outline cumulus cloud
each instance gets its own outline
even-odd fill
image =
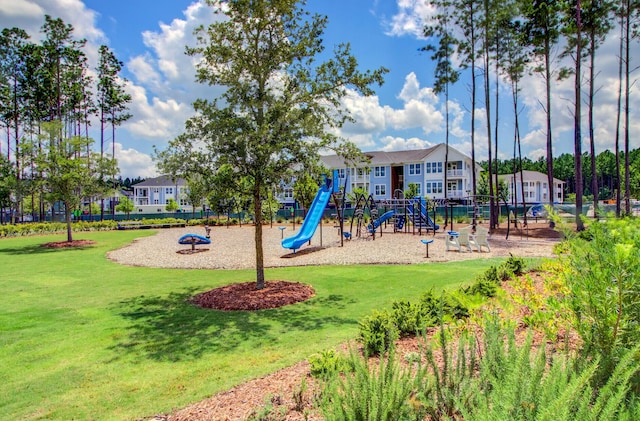
[[[384,23],[386,30],[386,34],[392,36],[397,36],[410,35],[418,38],[422,37],[424,25],[429,19],[437,13],[437,9],[427,1],[421,0],[397,0],[398,12],[390,19]]]
[[[132,148],[124,148],[121,143],[116,142],[116,159],[117,159],[120,171],[120,175],[124,178],[128,177],[133,178],[139,176],[145,178],[155,177],[159,175],[155,164],[150,155],[141,152]]]
[[[381,139],[381,143],[384,145],[382,149],[384,151],[397,151],[404,150],[423,149],[428,148],[435,145],[428,141],[414,137],[405,139],[405,138],[389,136],[386,136]]]
[[[151,94],[144,87],[133,85],[129,85],[126,90],[131,94],[132,99],[131,106],[131,112],[135,117],[123,125],[123,128],[129,131],[136,136],[142,138],[165,143],[172,139],[183,130],[184,122],[193,112],[189,104],[182,103],[170,98],[162,98],[155,96],[149,98]]]
[[[95,26],[96,12],[87,8],[82,0],[0,0],[0,26],[8,28],[13,27],[20,27],[29,33],[34,41],[38,42],[44,37],[40,30],[44,22],[44,15],[48,14],[54,18],[61,18],[65,23],[74,26],[74,37],[87,39],[90,44],[97,44],[105,41],[104,33]]]
[[[350,115],[355,121],[346,123],[342,130],[343,135],[362,134],[366,133],[379,132],[385,130],[385,115],[384,110],[381,106],[377,96],[372,96],[364,97],[353,91],[349,91],[348,95],[342,101],[343,107],[348,110]]]
[[[433,92],[432,88],[421,88],[415,73],[412,72],[406,76],[404,85],[398,97],[404,102],[403,108],[399,109],[392,108],[391,106],[385,106],[385,115],[389,126],[395,129],[403,130],[420,127],[425,134],[439,131],[442,129],[443,117],[442,113],[436,109],[438,98]]]

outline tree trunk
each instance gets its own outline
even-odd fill
[[[257,181],[253,191],[254,209],[255,235],[256,269],[256,289],[259,290],[263,289],[265,285],[264,268],[264,260],[262,236],[262,208],[260,190],[260,185]]]
[[[630,20],[631,16],[629,0],[625,0],[625,5],[626,8],[625,13],[626,18],[625,27],[625,105],[624,109],[625,117],[624,149],[625,153],[625,160],[624,164],[625,172],[625,214],[629,216],[631,212],[630,199],[630,178],[629,139],[629,107],[630,85],[630,67],[629,63],[630,57],[630,43],[631,39],[630,28],[631,25]]]
[[[67,239],[68,243],[73,241],[72,236],[71,215],[71,209],[68,203],[64,201],[65,211],[65,217],[67,228]]]
[[[576,36],[577,40],[576,45],[576,64],[574,85],[575,93],[574,133],[574,148],[576,187],[576,224],[578,232],[584,230],[584,225],[581,217],[582,213],[583,195],[583,182],[582,159],[581,130],[581,67],[582,53],[581,42],[582,44],[581,33],[582,26],[581,21],[581,1],[577,0],[576,13],[577,31]]]
[[[553,161],[552,138],[551,111],[551,72],[550,67],[551,63],[550,52],[550,41],[548,37],[545,40],[545,60],[546,106],[546,125],[547,129],[546,142],[546,159],[548,188],[548,202],[550,207],[552,207],[555,200],[555,191],[554,178]],[[554,228],[555,224],[550,217],[549,218],[550,227]]]
[[[620,130],[621,108],[622,91],[623,61],[622,61],[624,37],[624,17],[620,17],[620,33],[619,54],[618,58],[619,62],[618,83],[617,114],[615,136],[615,158],[616,176],[614,184],[614,188],[616,193],[616,208],[615,206],[616,217],[620,217],[621,212],[621,208],[620,204],[621,200],[621,188],[620,153],[620,147],[619,143],[620,139]]]
[[[595,36],[595,29],[592,27],[590,34],[590,61],[589,72],[590,76],[589,85],[589,101],[588,120],[590,143],[591,167],[592,181],[591,186],[593,198],[594,219],[598,219],[598,198],[599,200],[596,160],[595,151],[594,128],[593,116],[594,98],[595,94],[594,90],[595,80],[595,72],[594,68],[595,62],[595,51],[596,47]]]

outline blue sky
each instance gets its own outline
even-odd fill
[[[196,98],[217,96],[219,89],[195,84],[193,61],[184,54],[185,45],[194,45],[193,28],[211,21],[211,10],[196,0],[0,0],[0,26],[5,27],[17,26],[27,30],[37,42],[40,37],[39,30],[47,13],[75,26],[75,35],[88,39],[86,51],[94,68],[96,63],[98,45],[107,44],[125,65],[122,75],[128,79],[127,89],[134,99],[129,108],[134,117],[118,129],[116,135],[116,154],[123,177],[150,177],[158,174],[151,156],[154,146],[163,150],[170,140],[182,132],[184,121],[193,113],[191,105]],[[352,94],[343,103],[358,121],[345,127],[338,134],[353,141],[364,151],[416,149],[444,142],[444,99],[433,94],[433,64],[428,55],[418,50],[429,42],[421,37],[421,28],[435,10],[423,0],[308,0],[307,9],[328,16],[328,27],[324,39],[328,51],[339,42],[349,42],[363,70],[383,66],[389,69],[384,86],[376,90],[376,96],[367,98]],[[612,33],[598,56],[598,105],[595,114],[597,152],[614,147],[615,111],[617,87],[617,33]],[[544,114],[538,102],[544,99],[542,79],[531,75],[522,85],[520,118],[523,153],[534,159],[545,154]],[[572,80],[554,83],[554,154],[573,152]],[[450,106],[451,135],[450,144],[465,153],[470,154],[469,78],[464,74],[451,91]],[[502,83],[499,157],[507,158],[513,155],[513,113],[508,88]],[[487,159],[487,147],[484,104],[481,90],[478,99],[476,138],[476,155],[479,160]],[[640,140],[633,137],[639,130],[640,97],[634,86],[631,109],[632,113],[632,147],[640,147]],[[588,150],[589,140],[585,125],[583,132],[584,151]],[[640,57],[638,44],[634,44],[632,57]]]

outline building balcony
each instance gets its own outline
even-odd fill
[[[448,170],[447,173],[447,177],[450,178],[462,178],[466,176],[466,174],[464,170],[462,169],[457,169],[453,170]]]
[[[462,198],[468,196],[468,194],[463,191],[459,190],[448,190],[447,193],[447,197],[450,198],[454,199],[457,198]]]

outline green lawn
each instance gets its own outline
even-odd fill
[[[334,266],[270,269],[266,271],[267,279],[298,281],[311,284],[317,292],[313,300],[284,308],[259,312],[221,312],[194,308],[187,300],[196,293],[233,282],[254,281],[254,271],[179,270],[126,267],[107,261],[106,251],[128,244],[134,238],[153,233],[137,231],[76,233],[73,239],[90,239],[98,242],[95,246],[73,250],[40,248],[40,243],[65,240],[63,235],[0,239],[0,287],[3,295],[0,314],[0,419],[135,419],[180,408],[244,381],[295,363],[320,350],[334,347],[341,342],[355,337],[359,320],[373,309],[387,308],[397,299],[416,299],[429,288],[442,289],[473,281],[475,274],[498,261],[490,259],[460,262],[385,266]]]

